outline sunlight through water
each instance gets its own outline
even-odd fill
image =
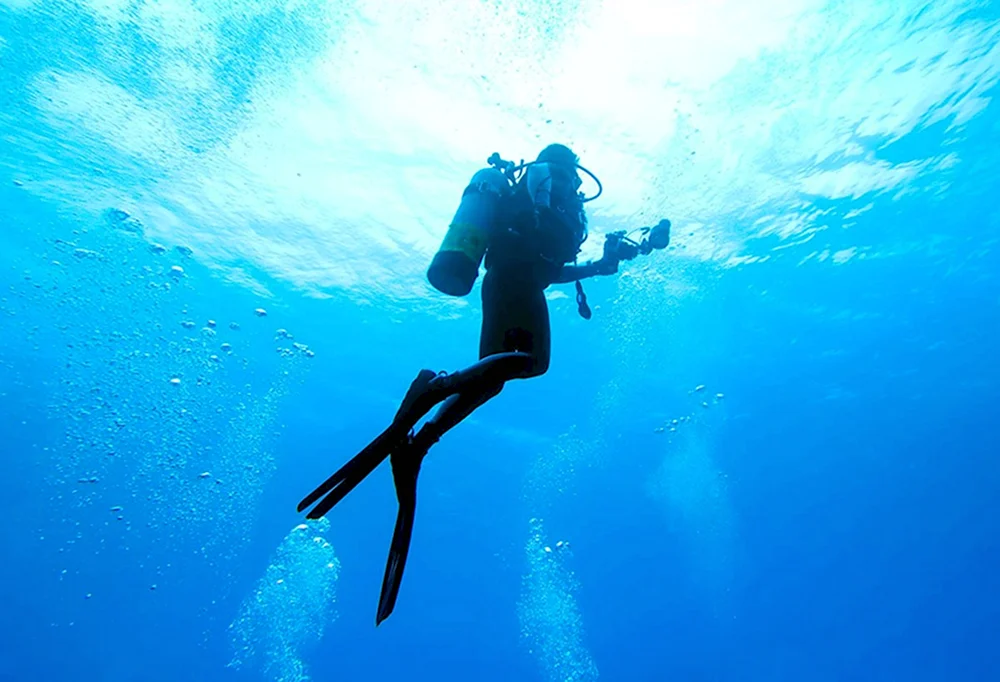
[[[776,613],[781,601],[822,583],[838,602],[813,627],[855,634],[857,604],[906,585],[906,576],[870,569],[855,537],[879,527],[868,554],[904,564],[894,542],[912,531],[914,556],[932,539],[951,540],[938,518],[953,518],[982,533],[955,550],[976,558],[990,518],[972,493],[951,517],[935,495],[970,478],[987,501],[991,477],[960,457],[921,470],[912,442],[958,443],[997,391],[990,345],[1000,331],[995,95],[1000,87],[1000,17],[996,0],[322,0],[0,0],[0,361],[7,525],[10,646],[0,649],[0,680],[55,676],[62,658],[104,680],[135,674],[208,680],[224,662],[214,649],[190,665],[176,652],[228,639],[229,675],[288,682],[339,666],[321,638],[357,656],[344,663],[388,672],[480,651],[551,682],[587,682],[632,674],[629,646],[681,679],[756,679],[772,668],[791,678],[899,648],[893,638],[931,612],[928,641],[945,648],[957,611],[974,611],[978,600],[928,607],[956,579],[938,564],[939,581],[868,615],[877,637],[814,662],[794,603],[785,624]],[[300,496],[384,428],[417,370],[465,367],[479,351],[480,290],[460,299],[434,292],[425,275],[467,185],[491,154],[527,161],[552,142],[567,143],[603,184],[603,196],[586,206],[590,232],[579,259],[599,258],[606,233],[673,221],[670,245],[586,283],[593,319],[579,318],[571,283],[548,288],[553,358],[546,375],[504,390],[447,441],[475,456],[441,463],[454,477],[425,478],[427,516],[488,501],[490,514],[416,526],[413,556],[393,628],[369,629],[370,613],[337,614],[378,580],[384,554],[371,562],[344,602],[338,555],[369,556],[369,531],[395,510],[386,465],[341,508],[342,527],[295,516]],[[28,602],[42,652],[19,658],[21,597]],[[877,524],[899,508],[912,513],[897,529]],[[832,452],[799,457],[812,438]],[[437,565],[443,537],[456,565]],[[826,537],[851,538],[849,546],[830,549]],[[180,644],[160,647],[160,625]],[[743,660],[723,655],[744,645],[752,650]],[[492,563],[463,562],[478,551]]]
[[[241,3],[141,0],[31,3],[5,3],[51,35],[64,28],[50,54],[25,76],[25,97],[0,114],[0,124],[16,153],[1,160],[30,193],[93,208],[119,206],[143,219],[153,240],[191,245],[197,258],[246,280],[238,266],[243,260],[316,295],[374,285],[392,297],[419,298],[427,290],[420,277],[467,179],[491,152],[529,157],[552,139],[569,143],[606,182],[606,196],[592,206],[595,231],[652,220],[670,211],[679,225],[678,255],[732,265],[762,259],[792,245],[798,259],[822,253],[826,232],[851,220],[813,206],[819,200],[847,198],[861,212],[878,196],[944,192],[938,172],[962,163],[959,151],[912,157],[882,153],[904,135],[941,124],[952,137],[987,104],[984,93],[998,81],[1000,54],[997,25],[973,20],[955,23],[973,3],[824,2],[783,0],[751,6],[735,0],[652,2],[557,1],[408,4],[379,0]],[[878,254],[860,231],[830,264]],[[9,55],[24,53],[21,37],[5,35]],[[24,124],[40,118],[48,130]]]

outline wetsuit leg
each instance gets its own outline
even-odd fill
[[[522,352],[532,355],[534,362],[529,377],[544,374],[549,365],[551,348],[550,320],[543,286],[528,276],[517,271],[491,270],[486,273],[482,285],[483,316],[480,340],[480,358],[508,352]]]
[[[517,273],[508,273],[491,270],[486,273],[482,286],[483,318],[480,342],[480,362],[447,377],[457,388],[457,393],[448,398],[415,437],[415,444],[429,448],[445,433],[462,421],[480,406],[500,393],[507,380],[538,376],[548,370],[551,347],[550,322],[543,287]]]
[[[527,378],[544,373],[548,369],[550,350],[550,335],[548,311],[542,288],[517,276],[505,277],[489,270],[483,283],[483,322],[480,345],[480,361],[471,367],[441,378],[455,390],[418,432],[392,452],[391,461],[399,508],[381,589],[376,625],[384,621],[393,611],[399,591],[411,540],[415,513],[418,476],[422,462],[429,449],[444,434],[462,421],[480,406],[500,393],[507,380]]]

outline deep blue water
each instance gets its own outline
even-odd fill
[[[999,147],[1000,19],[990,3],[770,3],[763,6],[577,2],[390,5],[383,3],[35,2],[0,2],[0,332],[0,681],[333,680],[818,680],[1000,680],[1000,361]],[[461,306],[430,288],[423,275],[468,179],[492,151],[527,159],[549,141],[568,141],[605,183],[606,196],[592,204],[589,256],[599,253],[603,231],[673,219],[672,248],[623,265],[619,276],[585,282],[595,319],[577,317],[571,285],[552,290],[553,364],[544,378],[515,382],[434,447],[424,466],[413,546],[396,612],[376,630],[374,616],[396,506],[388,467],[378,470],[327,517],[302,529],[295,503],[385,427],[418,369],[455,370],[477,359],[479,288]],[[494,47],[511,44],[521,50],[495,61]],[[583,86],[569,64],[592,69]]]

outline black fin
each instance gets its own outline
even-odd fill
[[[426,450],[417,450],[412,441],[408,439],[405,445],[393,453],[392,462],[394,485],[399,506],[381,590],[376,621],[376,627],[391,614],[394,608],[401,584],[411,540],[416,508],[417,483],[420,469]]]
[[[418,401],[426,395],[428,385],[438,375],[430,370],[422,370],[411,384],[392,424],[359,453],[297,504],[297,509],[300,513],[325,495],[326,496],[306,517],[312,519],[321,518],[379,466],[406,437],[415,424],[437,403],[431,399],[418,406]]]
[[[307,514],[307,518],[318,519],[327,513],[380,465],[398,445],[408,432],[401,427],[395,428],[393,424],[368,446],[299,503],[298,511],[302,511],[324,495],[323,499]]]
[[[381,590],[376,621],[376,626],[380,625],[393,611],[399,592],[406,561],[411,541],[413,525],[415,518],[415,496],[408,501],[400,503]]]

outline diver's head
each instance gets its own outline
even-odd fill
[[[559,234],[563,236],[566,248],[557,249],[559,255],[552,257],[563,262],[572,261],[587,235],[587,217],[583,206],[584,196],[579,190],[583,182],[578,173],[578,157],[567,146],[560,144],[549,144],[538,156],[536,160],[528,165],[525,180],[525,185],[535,208],[539,227],[552,234]]]
[[[536,159],[536,163],[545,163],[550,170],[553,183],[552,191],[558,193],[571,193],[575,194],[582,184],[582,180],[577,171],[579,157],[567,146],[558,143],[554,143],[549,145],[541,151]]]
[[[558,143],[554,143],[549,145],[540,152],[536,160],[538,162],[544,162],[574,167],[578,164],[579,159],[571,149],[564,145]]]

